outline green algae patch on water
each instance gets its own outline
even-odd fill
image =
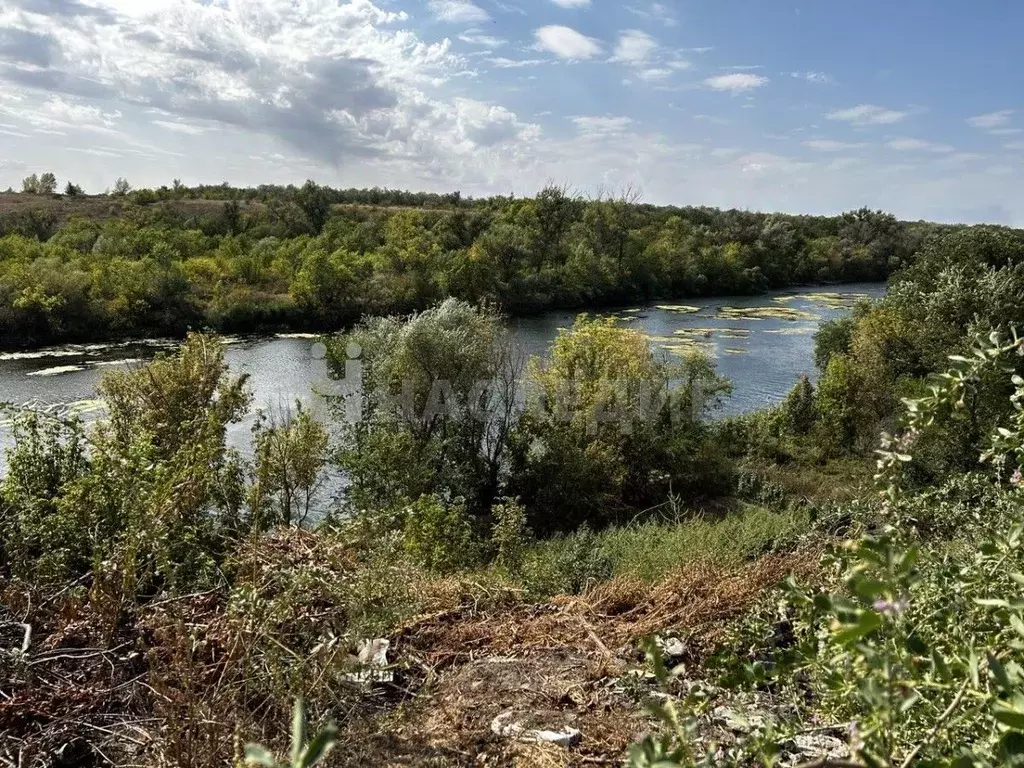
[[[718,317],[722,319],[743,319],[752,320],[773,319],[793,321],[802,320],[817,320],[817,315],[807,311],[784,307],[768,306],[764,307],[720,307],[718,311]]]
[[[699,313],[701,308],[687,305],[657,305],[655,309],[686,314]]]
[[[806,335],[814,332],[816,328],[810,327],[799,327],[795,328],[765,329],[763,332],[767,334],[772,334],[788,336]]]
[[[804,301],[829,309],[845,309],[850,308],[859,301],[870,298],[868,294],[851,292],[827,292],[823,291],[803,294],[793,294],[774,297],[772,301],[782,304],[798,300]]]
[[[662,349],[672,354],[684,356],[699,353],[709,355],[714,355],[714,349],[712,346],[683,341],[683,343],[666,344],[662,345]]]

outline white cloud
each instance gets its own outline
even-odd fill
[[[1020,128],[1000,128],[998,129],[992,129],[987,131],[989,134],[998,136],[1015,135],[1022,133],[1024,129]]]
[[[538,97],[518,114],[501,101],[511,67],[524,67],[515,76],[540,74],[539,60],[557,57],[494,45],[507,28],[478,21],[449,26],[418,17],[414,23],[389,0],[85,0],[98,16],[39,15],[12,8],[67,8],[70,0],[0,0],[0,27],[50,38],[30,59],[0,62],[0,138],[27,171],[0,160],[0,187],[18,183],[25,173],[50,169],[91,189],[102,189],[123,174],[138,186],[160,185],[176,174],[188,183],[289,184],[311,178],[340,187],[382,186],[482,194],[535,192],[549,178],[568,181],[582,190],[615,189],[631,182],[643,187],[650,202],[820,214],[870,205],[909,219],[987,220],[1024,226],[1024,193],[1019,182],[1024,143],[1006,134],[998,152],[973,161],[954,151],[885,152],[879,161],[872,152],[811,151],[801,141],[833,139],[827,123],[787,137],[793,153],[763,151],[773,143],[754,134],[727,138],[717,124],[692,114],[712,107],[680,97],[676,121],[658,132],[648,120],[663,94],[638,93],[639,103],[608,114],[622,67],[587,67],[587,105],[567,110],[569,85],[541,78],[528,85]],[[635,83],[652,76],[655,89],[685,77],[641,74],[673,69],[672,60],[690,57],[705,70],[712,67],[695,53],[665,45],[628,73]],[[612,28],[606,43],[588,38],[567,56],[598,61],[608,58],[625,23]],[[712,75],[769,76],[795,85],[787,71],[699,70],[693,86]],[[490,0],[471,0],[500,20],[517,7]],[[886,124],[885,109],[846,118],[847,124]],[[801,103],[764,104],[767,120],[781,119]],[[664,23],[633,16],[637,25],[662,41]],[[750,90],[727,102],[731,107],[749,105]],[[988,165],[1015,170],[1002,176],[986,174]],[[626,0],[652,14],[649,0]],[[1013,123],[984,130],[1012,130]],[[543,2],[552,17],[559,10]]]
[[[737,93],[745,92],[762,86],[770,82],[767,77],[746,73],[732,73],[710,77],[703,81],[705,85],[715,90]]]
[[[654,38],[645,32],[633,29],[634,30],[626,30],[621,33],[613,53],[613,61],[635,66],[645,64],[658,47],[658,45]]]
[[[836,81],[831,76],[820,72],[809,71],[807,72],[790,72],[791,77],[804,80],[811,83],[818,84],[832,84]]]
[[[597,136],[604,137],[621,135],[635,123],[631,118],[623,116],[575,116],[570,119],[576,126],[580,135],[593,137]]]
[[[849,122],[855,125],[879,125],[900,122],[908,116],[907,112],[892,110],[869,104],[864,104],[849,108],[832,112],[826,115],[826,119]]]
[[[549,25],[537,29],[534,34],[537,48],[552,53],[560,58],[570,60],[585,60],[593,58],[601,53],[601,47],[598,41],[594,40],[567,26],[555,25]]]
[[[6,115],[19,123],[18,134],[30,129],[67,133],[69,138],[42,144],[48,152],[112,151],[133,158],[132,165],[117,171],[159,182],[168,172],[160,157],[174,154],[172,131],[195,137],[194,155],[180,170],[200,179],[250,177],[279,182],[314,173],[337,178],[345,167],[348,183],[368,185],[396,182],[426,188],[441,178],[468,187],[533,164],[528,148],[539,139],[539,128],[497,104],[454,96],[445,84],[468,72],[465,59],[453,53],[448,39],[428,42],[403,25],[408,15],[380,9],[369,0],[229,0],[214,3],[180,0],[138,3],[127,0],[91,0],[95,6],[112,9],[105,24],[86,24],[71,16],[0,15],[0,26],[11,24],[48,30],[61,53],[50,67],[0,67],[0,120]],[[284,149],[300,161],[280,169],[254,165],[238,154],[240,145],[262,158]],[[451,18],[480,17],[470,2],[439,2],[430,7]],[[97,169],[75,172],[85,183],[110,184]],[[95,147],[93,135],[101,134],[110,147]]]
[[[898,151],[922,151],[938,153],[950,153],[954,151],[954,147],[925,140],[910,138],[903,138],[890,141],[885,145],[890,149]]]
[[[469,0],[430,0],[429,5],[430,10],[438,20],[451,23],[471,23],[487,21],[491,18],[487,12]]]
[[[153,120],[153,124],[168,130],[189,135],[198,135],[206,132],[203,127],[183,123],[161,120]]]
[[[486,60],[498,68],[519,68],[540,65],[546,62],[541,59],[529,59],[519,60],[502,57],[493,57]]]
[[[804,146],[813,150],[827,152],[836,152],[859,148],[865,146],[863,143],[855,143],[832,140],[819,139],[817,140],[811,140],[803,142]]]
[[[673,74],[673,70],[668,68],[651,68],[637,72],[637,77],[646,82],[656,82],[664,80],[671,76]]]
[[[485,34],[482,30],[476,29],[469,29],[457,36],[459,40],[470,45],[478,46],[486,48],[496,48],[504,45],[506,41],[502,38],[495,36]]]
[[[726,125],[731,124],[731,120],[719,116],[715,116],[704,114],[697,114],[693,116],[694,120],[702,121],[718,125]]]
[[[1024,141],[1018,141],[1016,142],[1010,142],[1004,145],[1005,148],[1014,151],[1024,151]]]
[[[627,10],[640,17],[657,23],[665,27],[674,27],[679,24],[672,9],[666,4],[658,2],[653,2],[645,6],[627,6]]]
[[[944,157],[939,162],[954,164],[960,164],[984,159],[984,155],[978,153],[966,152],[955,152]]]
[[[825,170],[831,172],[844,171],[863,166],[865,162],[863,159],[854,157],[837,157],[825,166]]]
[[[810,167],[810,164],[793,161],[788,158],[770,153],[760,152],[754,152],[740,156],[734,161],[734,165],[744,174],[756,174],[775,173],[788,174]]]
[[[589,6],[592,0],[551,0],[554,4],[562,8],[568,9],[581,8]]]
[[[686,60],[679,59],[675,59],[670,61],[666,62],[666,66],[679,71],[687,70],[693,67],[692,63]]]
[[[996,129],[1005,126],[1009,123],[1014,111],[1012,110],[1001,110],[993,112],[979,115],[967,119],[967,123],[974,128],[983,129]]]

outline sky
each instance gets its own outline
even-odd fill
[[[96,194],[123,175],[136,187],[172,183],[302,183],[307,177],[332,186],[529,195],[551,182],[587,195],[614,195],[636,188],[645,202],[820,214],[868,206],[905,218],[1024,225],[1024,47],[1019,45],[1024,3],[1001,0],[862,0],[858,3],[803,0],[210,0],[0,0],[0,188],[19,187],[24,175],[50,171]]]

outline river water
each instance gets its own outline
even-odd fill
[[[801,375],[816,376],[813,361],[813,335],[821,321],[845,315],[857,300],[884,296],[885,284],[847,284],[830,289],[800,288],[757,296],[721,297],[625,308],[598,313],[617,317],[625,325],[647,335],[657,352],[670,358],[689,349],[702,349],[715,359],[718,372],[733,381],[733,393],[722,410],[726,414],[744,413],[782,400]],[[64,405],[88,418],[101,411],[95,392],[104,372],[135,366],[176,345],[173,340],[155,341],[112,344],[74,345],[21,353],[0,353],[0,402]],[[315,337],[294,334],[264,337],[226,339],[226,359],[233,372],[249,374],[254,408],[282,408],[299,399],[309,403],[327,380],[324,361],[315,355]],[[516,340],[530,355],[546,355],[560,330],[572,326],[576,312],[553,312],[510,321]],[[248,454],[250,433],[253,416],[229,430],[230,443]],[[0,423],[0,447],[9,444],[8,432]]]

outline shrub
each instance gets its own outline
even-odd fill
[[[532,539],[532,533],[527,524],[526,510],[515,499],[506,499],[501,503],[496,505],[491,511],[495,521],[492,531],[492,542],[496,549],[495,562],[513,576],[521,573],[526,549]]]
[[[480,545],[464,503],[461,499],[449,504],[434,496],[423,496],[403,510],[404,526],[403,540],[405,550],[416,563],[434,572],[447,573],[479,563]]]

